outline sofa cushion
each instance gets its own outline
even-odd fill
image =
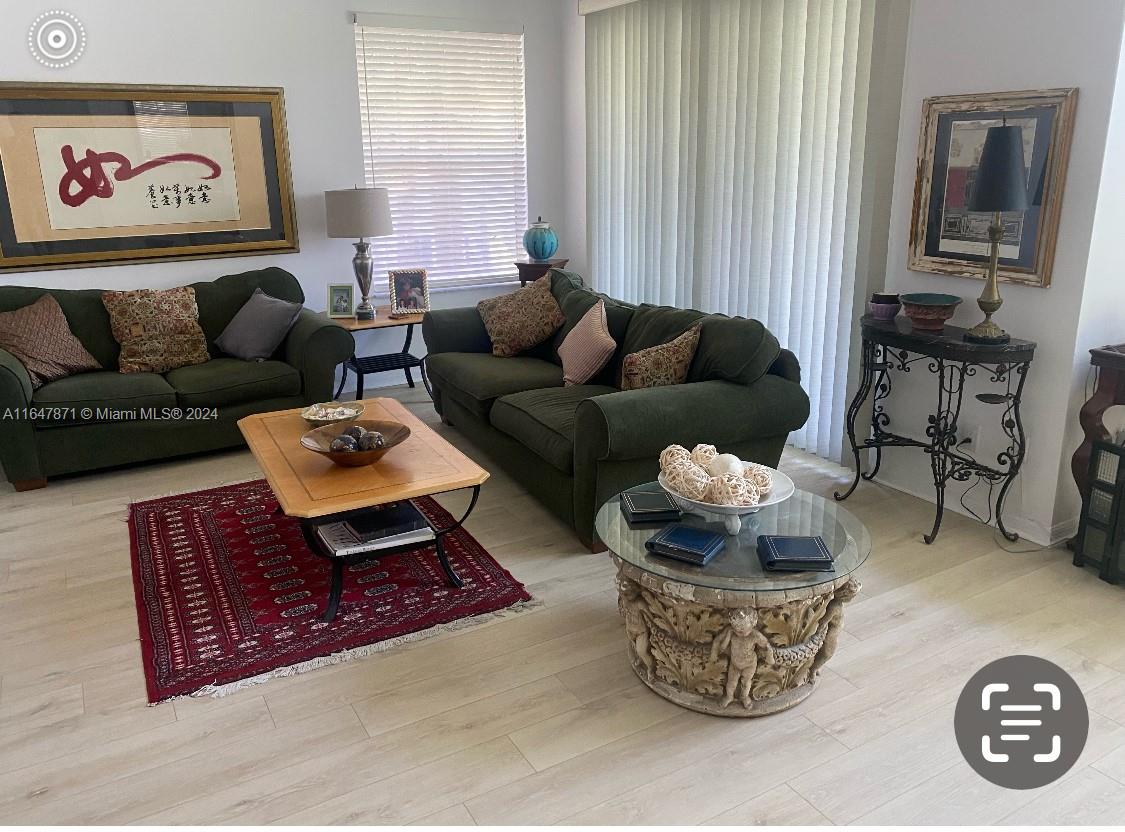
[[[216,340],[215,345],[228,355],[248,361],[262,361],[273,355],[292,327],[302,308],[300,303],[273,298],[260,289],[255,289],[251,297],[242,307]]]
[[[52,295],[45,293],[32,304],[9,312],[0,312],[0,348],[6,349],[23,364],[35,388],[41,387],[44,383],[79,373],[103,368],[71,331],[63,310]]]
[[[123,374],[112,371],[94,371],[52,381],[39,388],[33,396],[32,405],[37,408],[58,409],[58,413],[45,413],[37,423],[46,426],[58,426],[64,424],[80,424],[130,419],[129,413],[150,408],[174,408],[177,404],[175,392],[162,376],[152,373],[139,373]]]
[[[621,347],[635,307],[584,288],[578,287],[566,293],[561,302],[566,321],[554,340],[555,354],[565,339],[588,311],[599,301],[604,302],[608,330],[617,347],[607,363],[590,381],[590,383],[604,385],[615,385],[619,382],[621,360],[624,356]]]
[[[123,373],[146,372],[165,372],[174,368],[203,363],[210,358],[206,340],[198,321],[198,310],[194,288],[188,286],[163,290],[145,289],[122,291],[106,291],[102,293],[102,300],[109,314],[113,336],[121,346],[117,367]]]
[[[781,352],[777,338],[757,320],[715,314],[703,318],[699,344],[688,377],[688,381],[723,380],[745,385],[751,384],[766,374]]]
[[[491,341],[493,354],[502,357],[512,357],[549,339],[566,321],[558,303],[552,294],[550,276],[545,276],[527,286],[509,294],[485,299],[479,302],[477,307]]]
[[[635,309],[629,321],[620,349],[625,356],[651,347],[670,342],[685,332],[698,320],[705,317],[704,313],[695,310],[643,304]]]
[[[301,391],[301,378],[296,368],[279,361],[248,362],[232,358],[217,358],[202,364],[178,368],[167,373],[165,377],[175,392],[179,407],[219,407],[272,398],[298,395]]]
[[[701,324],[697,322],[684,333],[668,342],[625,355],[622,367],[621,390],[629,390],[682,384],[686,380],[698,343]]]
[[[490,419],[492,426],[515,439],[557,469],[565,473],[573,471],[574,419],[578,405],[585,400],[598,395],[617,392],[613,387],[601,385],[573,385],[560,388],[533,390],[507,395],[498,399],[492,409]]]
[[[426,368],[432,382],[438,385],[444,395],[449,395],[480,418],[487,419],[494,402],[501,396],[522,391],[563,386],[562,368],[546,360],[522,356],[511,358],[501,358],[488,353],[440,353],[429,355],[426,360]]]

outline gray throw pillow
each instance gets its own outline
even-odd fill
[[[270,358],[284,339],[302,309],[302,304],[278,299],[268,295],[258,288],[238,312],[214,343],[226,354],[249,361],[260,361]]]

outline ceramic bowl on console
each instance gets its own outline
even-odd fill
[[[896,317],[901,308],[901,304],[898,295],[893,293],[874,293],[867,305],[868,313],[877,320],[890,321]]]
[[[302,447],[326,457],[337,465],[348,467],[358,467],[373,464],[382,458],[387,452],[407,439],[411,432],[408,427],[398,422],[387,420],[356,420],[348,422],[339,422],[314,429],[303,435],[301,439]],[[350,431],[354,433],[375,432],[382,435],[383,445],[363,450],[363,444],[358,444],[357,450],[333,450],[333,442]]]
[[[899,296],[906,316],[910,319],[914,329],[926,332],[941,332],[944,328],[945,322],[953,316],[958,305],[962,302],[962,298],[950,294],[925,292],[903,294]]]

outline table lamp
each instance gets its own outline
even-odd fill
[[[996,344],[1008,343],[1010,336],[990,319],[1000,308],[1003,302],[999,293],[997,278],[999,247],[1003,234],[1001,211],[1025,211],[1028,206],[1022,127],[1002,125],[988,128],[967,210],[977,212],[991,212],[993,216],[988,232],[990,243],[990,257],[985,286],[977,302],[986,318],[964,334],[964,340],[975,343]]]
[[[370,253],[370,245],[365,238],[387,236],[393,233],[387,188],[376,188],[325,191],[327,235],[331,238],[360,238],[354,245],[356,253],[352,260],[353,268],[362,299],[355,312],[356,320],[373,320],[376,314],[369,301],[372,285],[373,263]]]

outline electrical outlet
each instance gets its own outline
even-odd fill
[[[974,454],[978,451],[980,436],[980,425],[966,424],[958,427],[958,439],[956,447],[959,450],[968,454]]]

